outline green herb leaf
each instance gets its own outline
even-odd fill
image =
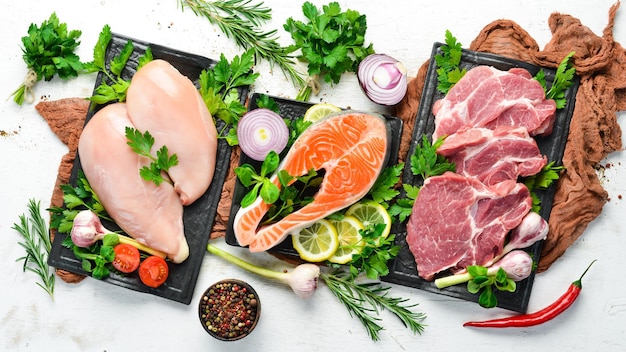
[[[172,182],[162,177],[162,172],[166,172],[172,167],[178,165],[178,159],[176,154],[170,155],[167,146],[162,146],[156,153],[156,157],[151,154],[151,150],[155,142],[154,138],[147,130],[143,134],[133,127],[127,126],[125,129],[125,135],[128,141],[127,143],[133,151],[139,155],[147,157],[152,161],[148,166],[142,166],[139,171],[140,176],[145,180],[153,182],[158,186],[163,182]]]
[[[445,137],[439,137],[432,145],[429,141],[427,136],[423,135],[421,144],[418,143],[415,147],[414,153],[410,156],[411,164],[411,170],[414,175],[420,176],[424,179],[431,176],[440,175],[447,171],[455,171],[456,169],[454,163],[449,162],[446,158],[441,155],[437,154],[437,150],[443,143]]]
[[[375,202],[382,204],[385,208],[389,208],[388,202],[394,199],[401,192],[394,188],[399,181],[404,167],[404,163],[400,163],[390,167],[388,167],[383,170],[370,190],[368,194]]]
[[[565,96],[565,92],[573,83],[576,71],[575,67],[571,64],[570,60],[576,52],[570,52],[562,61],[557,68],[554,79],[550,88],[547,89],[545,74],[541,69],[535,77],[542,85],[546,91],[546,98],[555,100],[557,109],[561,109],[565,107],[567,103]]]
[[[441,93],[445,94],[464,76],[467,71],[466,69],[461,69],[460,64],[462,56],[462,46],[448,29],[445,33],[445,45],[440,46],[441,54],[436,54],[434,58],[437,66],[438,82],[437,88]]]

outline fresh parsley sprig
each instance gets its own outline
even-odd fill
[[[548,188],[559,179],[560,173],[564,170],[564,166],[555,166],[554,161],[551,161],[542,168],[539,173],[531,176],[523,177],[520,181],[525,184],[530,191],[532,200],[532,211],[539,212],[541,208],[541,201],[538,197],[535,191],[538,190],[544,190]]]
[[[34,101],[33,86],[40,80],[50,81],[55,75],[62,79],[77,77],[83,69],[83,64],[80,60],[79,56],[74,53],[80,43],[79,39],[82,32],[78,30],[68,30],[67,23],[61,23],[54,11],[48,19],[38,26],[32,22],[28,29],[28,35],[21,38],[22,44],[23,58],[28,70],[25,80],[12,94],[14,102],[21,105],[26,101],[30,102]]]
[[[37,285],[46,291],[51,298],[54,299],[54,293],[55,277],[51,269],[46,262],[51,250],[51,243],[45,220],[41,214],[40,206],[40,202],[30,199],[28,203],[29,215],[28,217],[24,214],[19,217],[20,222],[14,224],[12,228],[20,234],[23,241],[18,243],[26,250],[26,255],[17,259],[16,261],[23,261],[23,271],[30,271],[38,275],[40,280]]]
[[[362,237],[362,248],[359,253],[353,255],[349,265],[350,272],[352,279],[356,278],[359,274],[364,273],[367,278],[374,280],[389,274],[389,268],[387,263],[398,255],[400,247],[395,244],[395,235],[390,235],[383,239],[381,235],[385,227],[385,224],[377,224],[358,231]]]
[[[251,71],[254,64],[254,53],[251,49],[239,56],[235,56],[230,63],[222,53],[220,59],[212,69],[206,69],[202,71],[199,77],[199,91],[209,111],[214,118],[223,122],[223,125],[218,134],[220,138],[224,138],[231,146],[238,144],[236,129],[239,120],[248,109],[240,102],[238,87],[239,88],[252,85],[260,75]]]
[[[421,144],[419,143],[415,146],[414,153],[410,156],[411,164],[411,170],[414,175],[418,175],[425,179],[432,176],[440,175],[447,171],[455,171],[456,167],[443,156],[437,153],[437,149],[444,143],[444,137],[440,137],[433,143],[431,143],[426,135],[423,135]]]
[[[404,326],[408,328],[415,334],[421,334],[424,329],[423,322],[427,315],[411,310],[418,304],[406,304],[407,299],[388,296],[389,287],[385,287],[376,282],[357,283],[349,276],[336,271],[332,273],[323,273],[319,276],[326,284],[332,292],[347,309],[350,315],[359,319],[366,329],[370,337],[374,342],[380,339],[379,332],[384,329],[380,324],[381,320],[377,315],[382,310],[386,309],[400,319]]]
[[[445,45],[440,46],[441,54],[435,54],[435,60],[437,67],[437,74],[438,84],[437,88],[441,93],[445,94],[464,76],[467,71],[466,69],[461,69],[460,65],[462,54],[462,46],[448,29],[445,33]]]
[[[304,86],[305,80],[297,69],[292,56],[277,41],[277,30],[263,31],[258,27],[271,19],[271,9],[263,7],[263,2],[251,5],[251,0],[219,0],[215,1],[197,0],[178,0],[183,9],[188,6],[196,16],[203,16],[212,24],[217,25],[226,36],[234,40],[237,45],[247,50],[251,50],[255,57],[266,60],[273,66],[274,64],[280,67],[284,74],[291,79],[292,83],[298,88]]]
[[[562,61],[557,68],[554,79],[549,89],[547,86],[544,69],[539,71],[534,78],[541,84],[546,92],[546,98],[555,100],[557,109],[561,109],[565,107],[567,103],[565,96],[566,90],[573,84],[573,80],[575,76],[576,70],[570,61],[570,60],[576,52],[570,52]]]
[[[378,177],[371,189],[368,192],[368,196],[377,203],[381,204],[387,209],[389,209],[391,201],[397,197],[400,193],[395,187],[398,183],[404,167],[404,163],[399,163],[393,166],[385,168]]]
[[[308,84],[301,89],[296,98],[298,100],[307,101],[313,89],[319,86],[319,78],[328,83],[337,84],[344,72],[356,72],[359,63],[367,56],[374,53],[373,44],[365,45],[365,36],[367,27],[366,16],[349,9],[342,13],[339,2],[333,2],[323,6],[321,12],[315,5],[307,1],[302,6],[303,13],[308,22],[299,21],[289,17],[283,27],[290,34],[295,43],[286,48],[288,52],[301,51],[297,58],[309,64],[307,70],[309,77]]]
[[[149,158],[151,162],[149,166],[143,166],[139,171],[140,175],[144,180],[154,182],[158,187],[163,181],[171,183],[171,181],[163,177],[163,173],[167,173],[170,168],[178,164],[178,158],[176,154],[170,155],[167,146],[163,145],[160,149],[156,151],[156,156],[153,156],[151,150],[155,142],[154,138],[149,131],[141,132],[134,128],[127,126],[125,130],[125,135],[128,141],[127,143],[136,154]]]
[[[112,221],[98,197],[91,187],[82,170],[78,170],[77,185],[75,186],[68,184],[59,185],[63,193],[64,207],[52,207],[47,210],[51,212],[51,218],[50,227],[60,233],[70,233],[73,226],[73,220],[80,210],[88,209],[97,214],[100,218]]]
[[[134,45],[132,41],[128,40],[120,52],[107,65],[106,56],[106,51],[112,38],[111,29],[109,25],[105,25],[101,31],[97,42],[93,50],[93,61],[85,64],[85,69],[89,72],[102,72],[105,76],[99,86],[95,88],[94,95],[89,98],[94,103],[100,105],[115,101],[124,102],[126,99],[126,93],[130,84],[130,80],[122,77],[122,73],[133,53],[134,49]],[[152,50],[148,47],[144,53],[139,57],[137,71],[148,62],[153,61]]]

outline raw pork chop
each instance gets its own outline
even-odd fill
[[[452,172],[448,172],[442,175],[427,178],[417,197],[407,227],[406,241],[416,261],[419,276],[427,280],[432,280],[436,274],[447,269],[460,270],[469,265],[485,265],[502,251],[505,239],[509,231],[518,226],[532,206],[529,190],[523,184],[513,181],[504,181],[494,186],[486,186],[474,178],[468,178]]]
[[[168,172],[183,205],[191,204],[206,192],[213,178],[216,160],[217,142],[217,133],[212,117],[195,86],[189,79],[164,60],[154,60],[142,67],[132,78],[127,94],[128,113],[133,124],[140,132],[149,131],[155,139],[154,150],[156,151],[164,145],[168,147],[170,154],[177,154],[179,164],[170,168]]]
[[[107,212],[121,229],[143,244],[166,253],[173,262],[180,263],[188,257],[189,249],[185,238],[182,219],[183,207],[174,189],[169,183],[165,182],[158,186],[141,178],[138,171],[141,167],[150,163],[148,159],[135,153],[127,144],[125,128],[132,125],[127,113],[126,104],[116,103],[105,107],[95,114],[85,127],[80,137],[78,151],[83,171],[91,186],[100,199]]]
[[[536,174],[546,165],[547,161],[546,157],[542,155],[535,140],[529,136],[527,130],[522,127],[515,128],[504,126],[492,130],[485,128],[472,128],[460,131],[447,137],[442,145],[438,148],[437,152],[455,163],[457,173],[470,177],[477,177],[483,184],[492,185],[507,180],[517,180],[519,176],[528,176]]]
[[[526,69],[516,68],[506,71],[502,71],[489,66],[478,66],[469,70],[461,80],[453,87],[443,99],[437,101],[433,106],[433,113],[435,117],[435,130],[433,136],[433,141],[441,136],[452,134],[464,128],[475,127],[485,127],[493,129],[499,126],[525,126],[531,136],[542,135],[549,135],[552,131],[555,117],[556,105],[554,100],[546,99],[544,89],[538,81],[532,78]]]

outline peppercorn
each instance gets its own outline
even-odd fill
[[[201,322],[206,331],[219,339],[226,340],[235,340],[244,337],[255,327],[260,308],[256,292],[244,282],[236,280],[225,280],[217,283],[208,288],[201,298],[199,306],[199,313]]]

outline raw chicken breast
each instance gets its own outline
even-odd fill
[[[217,147],[217,132],[211,115],[193,83],[165,60],[154,60],[141,68],[133,77],[127,92],[127,105],[130,118],[134,126],[141,132],[149,131],[155,139],[154,152],[166,144],[170,154],[177,154],[179,164],[169,169],[168,173],[183,205],[191,204],[206,192],[214,176]]]
[[[126,104],[116,103],[105,107],[95,114],[85,127],[80,137],[78,151],[83,171],[92,188],[113,220],[129,235],[149,247],[165,252],[174,263],[180,263],[189,256],[189,248],[185,237],[182,217],[183,207],[174,189],[169,183],[165,182],[158,186],[141,178],[138,171],[141,167],[150,163],[148,159],[135,153],[127,144],[125,128],[132,125],[128,115]]]

